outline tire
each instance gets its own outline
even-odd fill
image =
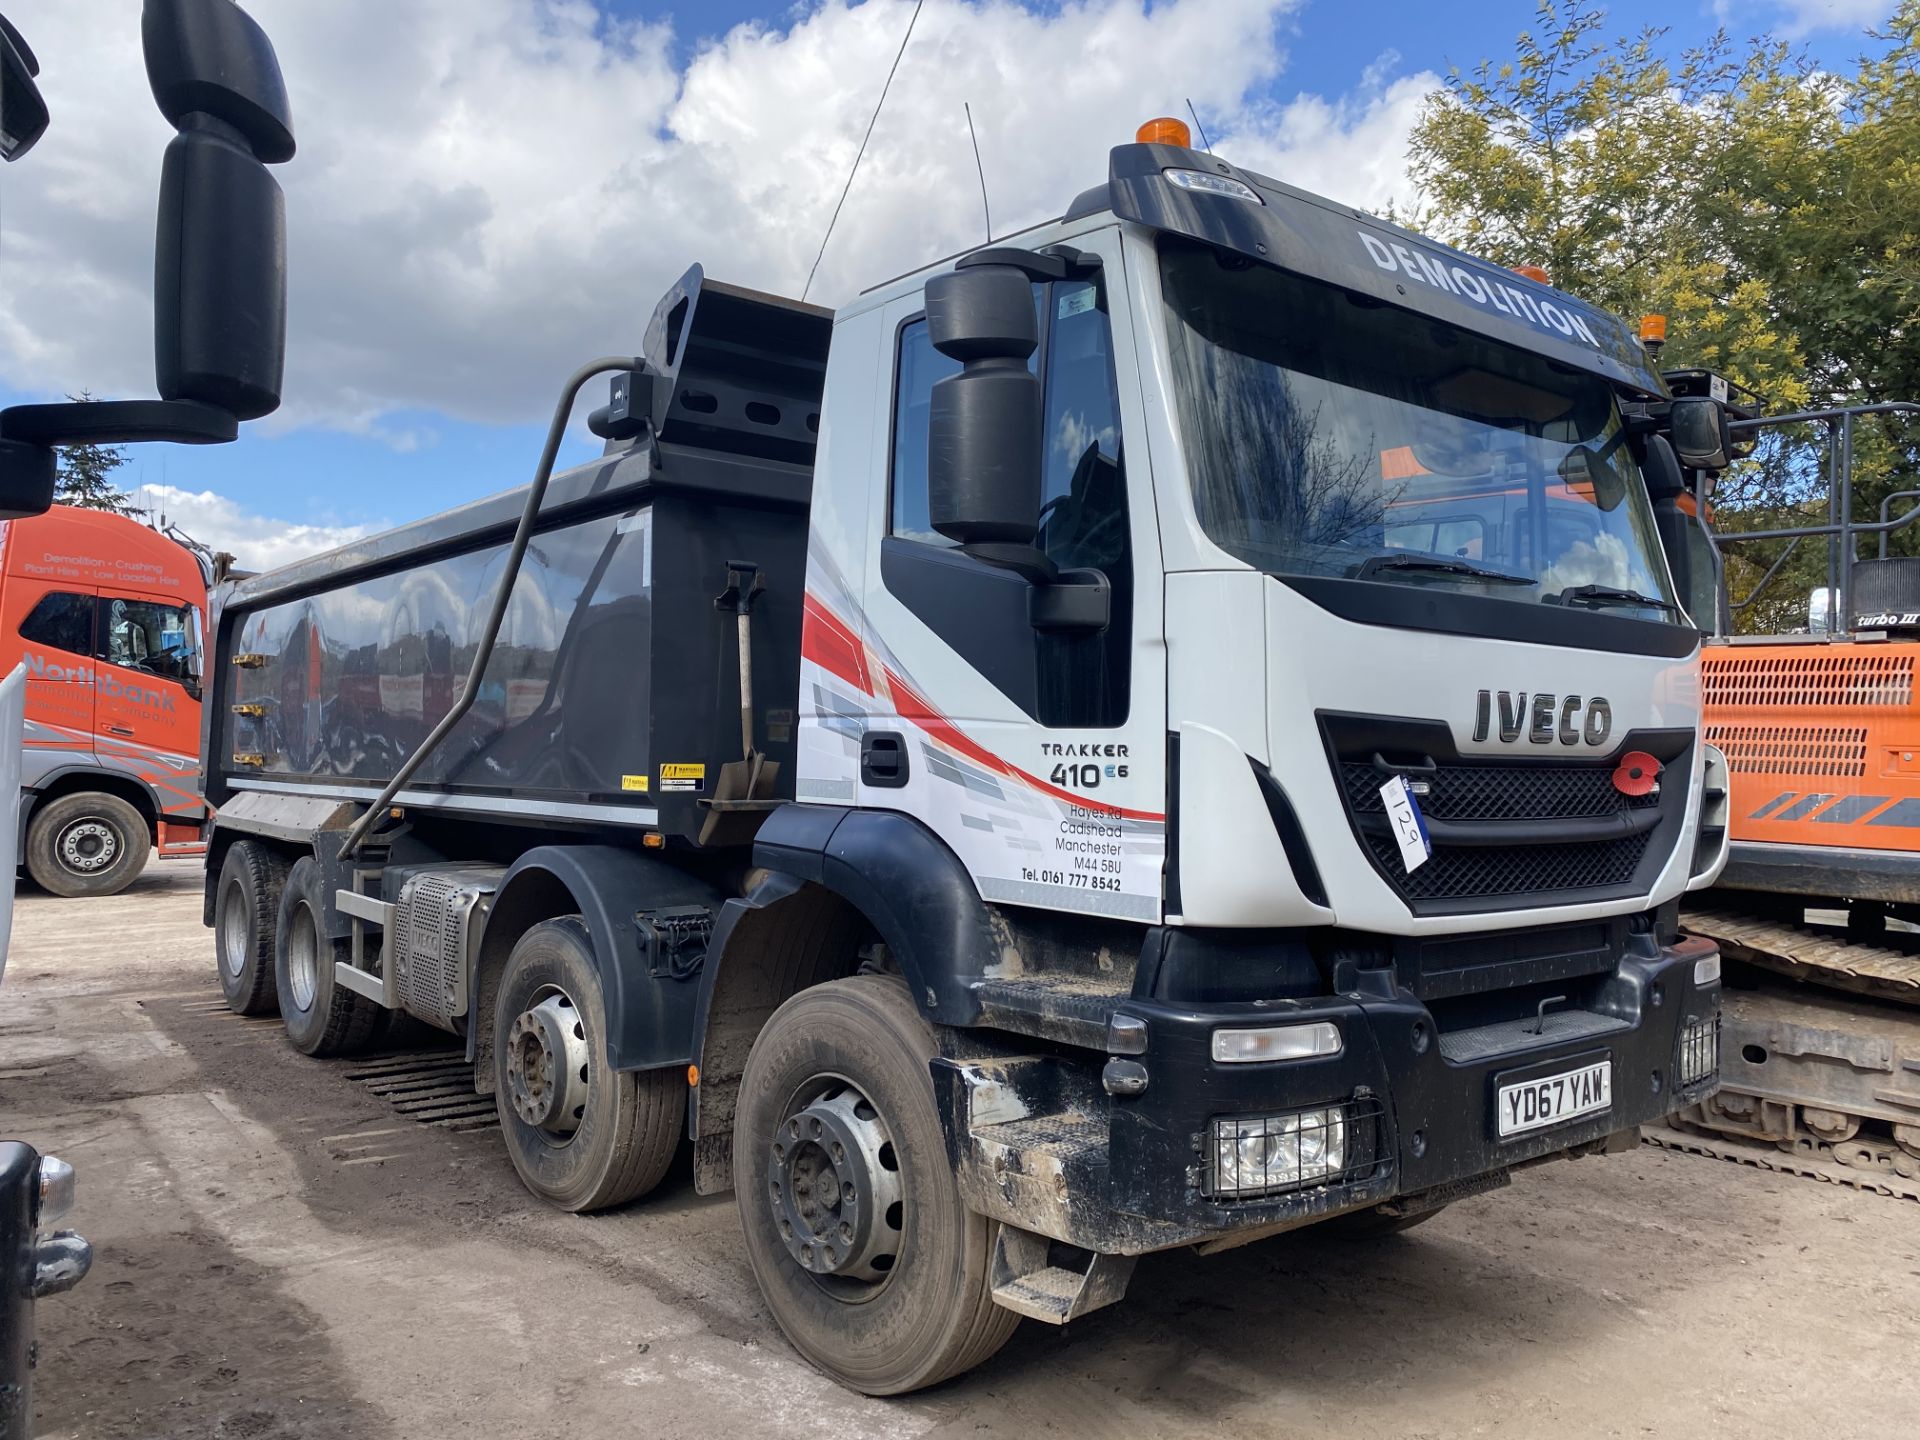
[[[35,812],[26,837],[26,865],[34,880],[52,894],[68,898],[113,895],[123,890],[144,871],[153,843],[147,821],[133,805],[118,796],[100,792],[80,792],[48,801]]]
[[[1398,1217],[1385,1214],[1371,1208],[1347,1213],[1323,1222],[1314,1228],[1316,1232],[1333,1238],[1356,1241],[1379,1239],[1403,1233],[1432,1219],[1450,1207],[1441,1205],[1410,1216]]]
[[[260,841],[247,839],[234,842],[225,856],[217,884],[214,923],[215,950],[220,985],[229,1010],[245,1015],[261,1015],[278,1012],[275,957],[279,910],[289,871],[287,857]]]
[[[938,1383],[982,1363],[1008,1341],[1021,1317],[993,1302],[990,1275],[996,1224],[966,1208],[954,1183],[928,1069],[937,1051],[933,1036],[897,977],[856,976],[802,991],[776,1011],[754,1043],[743,1076],[734,1128],[734,1172],[747,1256],[774,1318],[795,1348],[816,1367],[850,1388],[872,1395],[899,1395]],[[815,1273],[821,1257],[811,1246],[797,1252],[785,1233],[819,1201],[799,1198],[820,1177],[829,1153],[830,1233],[847,1236],[847,1219],[874,1228],[876,1218],[859,1211],[861,1185],[874,1192],[873,1210],[896,1193],[885,1214],[893,1254],[876,1256],[866,1265],[878,1278]],[[810,1118],[824,1107],[843,1116],[873,1112],[855,1162],[840,1162],[830,1129],[811,1175],[805,1136],[822,1134]],[[829,1255],[829,1263],[846,1264],[871,1250],[873,1229],[855,1229],[853,1256]],[[842,1185],[855,1191],[848,1209],[840,1206]]]
[[[528,1189],[563,1212],[582,1213],[618,1206],[652,1190],[666,1174],[677,1153],[686,1107],[686,1082],[680,1069],[615,1073],[608,1061],[606,1008],[590,937],[580,916],[568,916],[533,925],[514,945],[502,974],[494,1017],[495,1098],[503,1136],[513,1166]]]
[[[322,878],[318,863],[309,855],[294,862],[282,890],[275,933],[274,970],[279,1007],[289,1039],[302,1053],[322,1057],[350,1053],[365,1046],[381,1015],[381,1006],[335,983],[334,964],[349,958],[349,944],[343,940],[329,941],[320,934],[319,916],[323,913]]]

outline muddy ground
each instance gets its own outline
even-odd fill
[[[1178,1253],[1143,1261],[1126,1302],[1059,1331],[1029,1322],[994,1362],[930,1395],[883,1403],[843,1392],[798,1361],[772,1326],[744,1264],[732,1200],[697,1199],[684,1179],[619,1214],[577,1219],[541,1209],[520,1189],[492,1132],[454,1133],[405,1118],[349,1075],[352,1062],[311,1062],[286,1046],[275,1022],[243,1021],[220,1008],[194,861],[157,864],[124,896],[84,903],[22,891],[0,1009],[0,1133],[55,1150],[80,1170],[75,1224],[97,1247],[94,1271],[78,1290],[41,1306],[37,1406],[42,1437],[422,1437],[626,1437],[1100,1435],[1367,1436],[1901,1436],[1920,1416],[1920,1205],[1656,1150],[1544,1167],[1399,1239],[1361,1245],[1290,1236],[1209,1260]]]

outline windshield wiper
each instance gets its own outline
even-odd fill
[[[1627,589],[1591,583],[1566,588],[1552,599],[1556,602],[1564,605],[1583,604],[1597,607],[1612,604],[1641,606],[1679,614],[1680,607],[1672,603]]]
[[[1464,560],[1414,554],[1373,555],[1353,572],[1352,579],[1367,579],[1383,571],[1405,571],[1443,574],[1529,586],[1537,585],[1537,581],[1529,577],[1480,566]]]

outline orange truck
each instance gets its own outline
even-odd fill
[[[120,892],[140,874],[154,848],[164,855],[200,853],[205,818],[199,751],[201,723],[201,645],[207,601],[207,580],[195,552],[133,519],[108,512],[55,505],[43,516],[0,522],[0,671],[24,663],[27,684],[19,825],[21,862],[40,886],[62,897]]]

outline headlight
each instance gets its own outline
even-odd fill
[[[1162,172],[1171,184],[1187,190],[1221,195],[1257,204],[1265,204],[1253,189],[1237,179],[1204,171],[1188,169],[1168,169]]]
[[[1243,1196],[1274,1193],[1324,1182],[1348,1169],[1351,1129],[1344,1105],[1267,1116],[1225,1118],[1213,1121],[1211,1190],[1218,1196]]]
[[[1242,1029],[1217,1029],[1211,1036],[1211,1055],[1215,1063],[1250,1063],[1336,1056],[1342,1051],[1340,1030],[1332,1022],[1316,1022],[1308,1024]]]
[[[1718,1061],[1719,1017],[1714,1015],[1688,1020],[1682,1031],[1678,1069],[1680,1087],[1686,1088],[1703,1082],[1717,1075]]]
[[[39,1162],[38,1226],[42,1229],[48,1228],[71,1209],[75,1195],[75,1173],[72,1166],[52,1156],[43,1156]]]

